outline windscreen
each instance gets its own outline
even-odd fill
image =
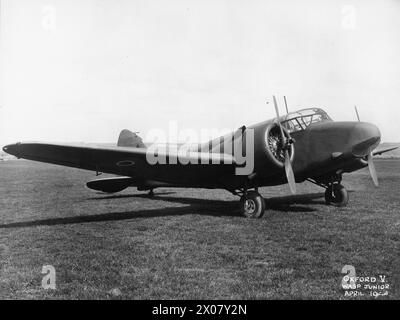
[[[309,109],[305,109],[291,113],[283,117],[282,124],[290,133],[302,130],[305,130],[309,126],[316,123],[328,121],[333,121],[327,114],[324,110],[317,108],[311,108]]]

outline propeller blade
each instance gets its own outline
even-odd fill
[[[296,186],[295,179],[291,163],[290,158],[289,152],[287,149],[285,152],[285,170],[288,183],[292,194],[296,194]]]
[[[287,103],[286,96],[284,96],[284,100],[287,114],[289,114],[289,112]]]
[[[375,186],[378,187],[379,185],[379,183],[375,166],[373,160],[373,154],[371,151],[367,157],[369,172]],[[360,122],[360,118],[356,105],[354,106],[358,121]]]
[[[282,126],[279,120],[280,116],[279,113],[279,109],[277,103],[276,98],[274,95],[273,98],[276,113],[277,117],[277,121],[280,129],[282,142],[284,143],[285,141],[285,136],[283,131]]]
[[[285,171],[287,179],[290,189],[290,190],[294,195],[296,192],[296,188],[295,179],[290,159],[290,155],[288,150],[286,149],[284,153],[285,155],[285,161],[284,163]],[[284,146],[286,143],[286,137],[283,130],[281,122],[279,120],[280,117],[279,112],[278,105],[275,96],[273,96],[273,99],[279,127],[280,128],[282,143]]]
[[[368,165],[369,171],[375,186],[378,187],[379,185],[379,183],[375,167],[373,160],[373,156],[372,153],[370,153],[367,158],[368,160]]]
[[[356,105],[355,107],[354,105],[356,114],[358,121],[359,122],[360,122],[360,118]]]

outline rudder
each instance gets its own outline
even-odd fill
[[[130,130],[125,129],[120,132],[120,134],[118,140],[117,146],[124,147],[144,148],[146,148],[146,147],[141,138],[135,133],[130,131]]]

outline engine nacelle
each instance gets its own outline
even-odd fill
[[[285,158],[283,146],[281,142],[281,133],[278,124],[272,124],[266,127],[265,136],[266,150],[267,155],[274,164],[279,167],[283,169]],[[294,148],[294,144],[292,143],[289,150],[290,158],[291,163],[294,158],[295,149]],[[282,128],[286,139],[290,138],[288,131],[283,127]]]
[[[86,186],[90,189],[107,193],[115,193],[123,190],[127,188],[132,185],[134,181],[132,178],[128,177],[110,177],[112,178],[108,178],[98,179],[87,182]]]

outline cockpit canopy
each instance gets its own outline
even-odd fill
[[[290,133],[298,131],[305,130],[309,125],[321,122],[332,121],[332,120],[324,110],[317,108],[308,108],[304,109],[294,112],[290,113],[285,116],[281,117],[281,123]]]

